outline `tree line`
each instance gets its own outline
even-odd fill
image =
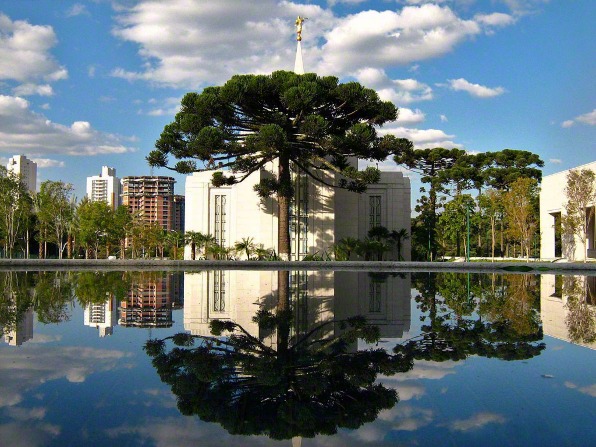
[[[520,256],[529,257],[539,253],[539,185],[542,174],[540,168],[545,164],[538,156],[528,151],[507,149],[501,151],[472,154],[460,149],[431,148],[427,149],[408,149],[393,156],[395,162],[419,174],[423,184],[420,189],[421,195],[415,207],[417,214],[412,220],[412,260],[435,260],[442,256]]]

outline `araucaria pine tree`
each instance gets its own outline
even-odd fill
[[[327,184],[323,172],[331,172],[337,175],[338,180],[329,185],[359,192],[365,191],[367,184],[379,182],[380,174],[376,167],[359,171],[348,163],[348,156],[380,161],[395,152],[412,146],[410,141],[390,136],[379,137],[375,128],[397,118],[397,108],[390,102],[380,100],[376,92],[355,82],[341,83],[334,77],[320,77],[315,74],[299,75],[291,72],[280,71],[267,75],[236,75],[222,86],[205,88],[201,93],[187,93],[182,100],[182,105],[173,122],[167,125],[147,159],[151,166],[168,168],[185,174],[218,168],[211,181],[214,186],[230,185],[241,182],[270,162],[276,161],[278,167],[274,178],[261,181],[255,188],[261,197],[276,196],[278,203],[278,251],[281,259],[290,259],[289,206],[294,193],[291,172],[297,169],[314,180]],[[174,165],[169,162],[170,156],[178,160]]]

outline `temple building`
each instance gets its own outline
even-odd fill
[[[322,184],[310,179],[306,174],[294,174],[294,197],[290,207],[291,260],[301,260],[307,255],[321,254],[332,251],[333,244],[346,237],[365,239],[371,227],[384,226],[390,231],[404,229],[410,234],[410,180],[400,172],[381,172],[380,182],[368,186],[366,192],[360,194]],[[270,162],[261,169],[251,174],[243,182],[230,186],[212,187],[211,180],[214,171],[196,172],[186,178],[185,192],[186,202],[185,230],[213,235],[217,243],[224,247],[233,247],[236,242],[244,238],[253,238],[254,243],[279,253],[277,245],[278,237],[277,221],[279,213],[276,200],[272,198],[262,199],[255,193],[254,188],[261,180],[274,176],[277,171],[277,162]],[[301,46],[302,21],[300,17],[297,23],[298,37],[295,70],[297,74],[304,74]],[[339,180],[331,173],[320,173],[327,185],[339,185]],[[410,260],[410,240],[405,239],[402,250],[404,260]],[[388,260],[398,260],[398,254],[395,248],[384,257]],[[191,251],[188,245],[185,250],[185,259],[191,259]],[[353,167],[358,168],[358,159],[347,160]]]

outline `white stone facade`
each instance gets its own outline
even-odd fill
[[[565,204],[567,200],[565,193],[567,182],[567,176],[570,170],[566,170],[542,178],[540,197],[540,223],[541,245],[541,258],[547,259],[563,257],[570,259],[584,260],[583,245],[576,236],[573,244],[560,235],[560,219],[565,213]],[[596,257],[594,240],[596,236],[594,218],[592,218],[588,231],[586,248],[588,257]],[[596,161],[574,168],[574,170],[593,170],[596,174]],[[575,245],[575,249],[571,249],[572,245]],[[591,206],[596,205],[592,202]],[[560,248],[556,247],[560,244]]]
[[[291,213],[291,244],[292,259],[302,259],[305,255],[329,252],[334,243],[345,237],[364,239],[372,226],[381,225],[390,230],[406,229],[410,234],[410,180],[399,172],[381,172],[381,182],[369,186],[365,193],[360,194],[324,185],[304,176],[295,182],[295,198]],[[253,237],[255,243],[277,251],[277,222],[278,210],[275,198],[260,199],[254,190],[254,186],[263,178],[273,175],[275,167],[271,163],[267,168],[254,173],[237,185],[216,188],[211,185],[212,172],[195,173],[186,178],[185,194],[186,200],[185,230],[211,234],[223,247],[233,247],[235,243],[243,238]],[[405,260],[410,260],[410,239],[403,241],[402,255]],[[387,260],[398,260],[396,250],[385,255]],[[335,178],[330,174],[326,174],[326,183],[333,184]],[[184,259],[191,259],[190,247],[186,247]]]
[[[104,201],[114,209],[121,205],[121,184],[120,180],[116,175],[116,169],[106,166],[102,166],[102,170],[100,176],[95,176],[87,177],[87,186],[86,190],[87,196],[92,202],[100,201]]]
[[[21,182],[26,185],[26,186],[31,193],[35,193],[37,190],[37,164],[23,155],[15,155],[8,161],[7,168],[8,172],[11,172],[18,176]]]

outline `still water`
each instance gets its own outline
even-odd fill
[[[596,445],[596,277],[507,274],[386,274],[359,272],[208,271],[196,273],[166,272],[0,272],[0,445],[23,446],[176,446],[180,445],[393,446],[581,446]]]

